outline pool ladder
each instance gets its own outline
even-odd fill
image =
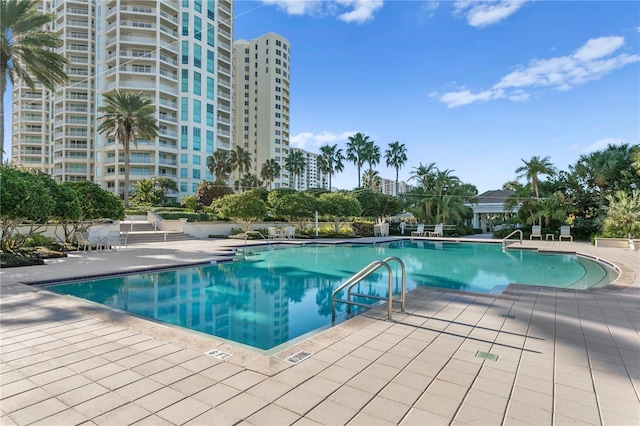
[[[336,302],[347,303],[347,313],[351,313],[351,305],[360,306],[375,309],[387,310],[388,320],[392,319],[392,306],[393,302],[399,302],[401,305],[401,312],[405,311],[406,270],[404,262],[397,257],[393,256],[384,259],[372,262],[333,291],[332,296],[332,321],[335,322],[336,312]],[[388,272],[388,297],[383,297],[366,294],[352,292],[352,288],[381,267],[385,267]],[[393,272],[389,264],[390,260],[398,262],[401,268],[401,291],[400,300],[393,299]],[[387,306],[384,307],[355,301],[351,299],[352,295],[369,299],[383,300],[387,300]],[[342,299],[336,298],[337,294],[346,288],[347,290],[347,299]]]
[[[506,249],[507,245],[507,241],[509,238],[517,233],[521,234],[520,235],[520,243],[522,246],[523,240],[523,233],[520,229],[516,229],[504,238],[502,240],[502,248],[503,250]]]

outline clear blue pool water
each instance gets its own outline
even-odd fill
[[[331,296],[333,289],[374,260],[397,256],[404,261],[407,271],[407,290],[423,286],[478,292],[499,292],[511,283],[528,284],[561,288],[587,288],[608,283],[617,276],[614,271],[598,263],[572,255],[540,254],[529,251],[504,251],[496,244],[440,243],[406,240],[374,245],[320,245],[310,244],[298,247],[256,248],[246,249],[232,262],[59,284],[48,286],[53,291],[80,297],[146,317],[206,333],[261,349],[267,350],[331,323]],[[388,282],[387,273],[382,270],[361,283],[359,292],[386,296]],[[400,273],[394,261],[392,265],[396,288],[400,287]],[[338,305],[338,310],[344,312],[344,305]]]

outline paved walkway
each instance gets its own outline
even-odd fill
[[[32,287],[22,283],[213,260],[237,242],[226,240],[142,245],[121,251],[78,253],[43,266],[0,270],[0,425],[142,424],[263,425],[322,425],[359,424],[446,425],[579,424],[640,425],[640,282],[640,252],[618,249],[600,249],[581,243],[525,242],[524,247],[577,252],[609,260],[624,271],[616,286],[590,291],[570,291],[512,285],[500,296],[421,288],[408,294],[407,315],[394,315],[394,321],[385,321],[377,312],[361,315],[268,357],[204,335],[129,316],[94,304]],[[313,354],[295,365],[285,358],[302,350]],[[233,355],[224,361],[202,354],[213,349]]]

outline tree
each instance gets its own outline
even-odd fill
[[[363,176],[363,180],[362,182],[364,187],[372,190],[373,191],[380,191],[381,179],[379,175],[378,171],[370,169],[364,172]]]
[[[54,211],[56,203],[48,187],[40,176],[34,173],[18,170],[12,167],[2,166],[0,170],[0,203],[2,207],[0,211],[0,219],[2,230],[2,235],[0,241],[1,250],[11,252],[23,245],[34,230],[33,226],[26,235],[16,235],[17,227],[23,223],[44,224]]]
[[[240,193],[242,192],[241,181],[243,174],[247,172],[251,167],[251,157],[248,151],[244,150],[244,148],[240,146],[236,146],[230,153],[230,163],[232,167],[232,170],[237,170],[238,174],[237,187],[237,192]]]
[[[15,85],[19,80],[25,83],[31,90],[35,90],[35,83],[39,82],[50,91],[54,91],[57,84],[62,84],[68,81],[68,77],[65,71],[65,67],[69,62],[60,54],[54,51],[61,43],[56,34],[42,28],[54,19],[55,15],[51,14],[43,14],[37,11],[36,7],[41,3],[36,0],[0,0],[0,73],[0,96],[4,97],[7,86],[7,78]],[[0,134],[0,141],[4,141],[4,103],[0,102]],[[0,150],[0,164],[4,163],[2,150]]]
[[[143,179],[135,183],[135,195],[132,200],[135,204],[142,205],[148,205],[152,206],[160,204],[160,198],[156,190],[154,182],[150,179]]]
[[[274,159],[268,159],[262,166],[260,176],[263,180],[269,184],[269,189],[271,189],[271,185],[274,179],[279,178],[281,173],[281,167],[279,163]]]
[[[539,175],[553,176],[556,172],[556,170],[548,157],[541,158],[537,156],[533,156],[529,161],[521,160],[524,164],[516,169],[515,172],[519,174],[518,178],[525,177],[531,186],[536,199],[540,199],[539,188]]]
[[[293,151],[293,149],[285,160],[285,168],[289,173],[293,175],[293,188],[296,189],[296,176],[300,177],[305,170],[307,165],[307,162],[305,158],[303,153],[299,151]]]
[[[204,206],[210,206],[213,201],[226,195],[233,193],[233,189],[226,185],[226,183],[220,180],[213,181],[215,182],[207,181],[203,181],[199,184],[195,194],[195,200],[200,204]]]
[[[620,190],[611,195],[607,195],[607,199],[609,203],[607,210],[607,216],[604,222],[604,233],[606,237],[631,238],[640,238],[640,190],[634,190],[629,194]]]
[[[159,176],[152,179],[158,191],[160,198],[160,202],[163,206],[167,203],[168,199],[168,192],[173,191],[178,192],[177,182],[169,178],[161,176]]]
[[[373,166],[374,166],[380,163],[381,156],[380,147],[375,145],[374,141],[368,141],[365,147],[364,155],[369,166],[369,180],[370,188],[373,189],[377,188],[370,185],[375,184],[374,173]]]
[[[335,235],[339,234],[340,229],[344,226],[345,222],[351,218],[360,215],[362,209],[360,204],[354,196],[343,193],[323,193],[318,198],[318,209],[321,214],[326,216],[333,222]]]
[[[272,214],[276,217],[283,219],[297,227],[299,233],[303,232],[311,221],[315,214],[317,202],[316,198],[308,193],[296,191],[284,191],[274,190],[269,193],[268,198],[268,205],[271,209]]]
[[[247,191],[240,194],[233,194],[227,195],[215,201],[213,206],[221,217],[228,218],[241,225],[243,232],[247,232],[251,230],[254,222],[262,220],[267,216],[267,208],[266,204],[257,194],[252,191]]]
[[[242,176],[242,178],[240,182],[240,186],[246,190],[249,189],[255,189],[261,187],[262,183],[262,182],[258,177],[257,175],[249,173],[247,173]]]
[[[122,143],[124,152],[124,200],[125,208],[129,207],[130,171],[130,152],[132,143],[137,147],[137,139],[152,140],[158,137],[158,128],[155,117],[156,108],[152,104],[151,100],[141,92],[136,93],[119,90],[114,90],[103,95],[104,105],[98,108],[98,112],[103,113],[97,120],[101,122],[98,127],[99,133],[104,134],[108,137],[115,137],[116,142]]]
[[[207,157],[207,167],[211,174],[214,178],[214,180],[226,181],[229,177],[233,170],[229,152],[225,150],[217,149],[212,155]]]
[[[359,189],[352,192],[352,193],[361,205],[361,211],[360,215],[364,217],[377,218],[380,214],[380,199],[376,196],[377,194],[372,190],[368,188],[364,189]]]
[[[332,175],[343,170],[344,167],[343,160],[345,160],[342,150],[337,148],[337,144],[331,145],[325,145],[320,147],[321,154],[318,158],[318,167],[322,173],[325,173],[329,175],[329,191],[331,191],[332,185]]]
[[[367,146],[369,143],[369,137],[359,132],[354,135],[349,137],[349,141],[347,144],[346,159],[357,166],[358,174],[358,188],[361,188],[361,168],[367,160],[366,153]]]
[[[395,180],[396,186],[396,195],[399,195],[399,171],[408,159],[407,155],[407,151],[405,145],[400,143],[397,141],[389,144],[389,148],[385,152],[386,165],[395,169],[396,171],[396,176]]]
[[[424,165],[420,162],[418,167],[414,167],[410,175],[410,179],[415,180],[424,191],[431,189],[435,180],[435,174],[437,170],[435,166],[435,161],[427,165]]]

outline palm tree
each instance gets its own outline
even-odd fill
[[[242,192],[241,186],[241,182],[243,174],[249,170],[251,166],[251,158],[250,153],[240,146],[236,146],[234,150],[231,151],[230,156],[230,162],[232,170],[238,170],[238,193]]]
[[[296,187],[296,176],[300,176],[306,169],[307,163],[303,153],[299,151],[291,151],[289,155],[285,160],[285,168],[288,172],[292,174],[294,179],[293,181],[294,185],[293,184],[294,190]]]
[[[137,139],[154,140],[158,135],[158,128],[155,116],[156,109],[149,98],[141,92],[134,93],[117,90],[103,94],[104,105],[97,109],[103,115],[98,118],[99,124],[98,129],[99,133],[104,134],[108,137],[115,137],[116,141],[122,143],[124,152],[124,198],[125,208],[128,208],[130,183],[129,182],[130,146],[131,142],[137,147]]]
[[[373,191],[379,191],[380,189],[381,178],[380,177],[378,171],[372,170],[368,170],[363,173],[363,183],[364,187],[367,187]]]
[[[350,136],[347,144],[346,159],[356,165],[358,170],[358,187],[361,187],[361,169],[364,164],[367,160],[365,156],[367,144],[369,143],[369,137],[362,134],[358,132],[354,136]]]
[[[69,62],[60,54],[54,51],[60,44],[60,40],[53,32],[43,29],[44,25],[50,23],[56,15],[50,14],[43,14],[37,11],[36,7],[40,2],[36,0],[0,0],[0,73],[0,96],[4,97],[7,86],[7,77],[13,85],[19,80],[23,81],[31,90],[35,90],[35,85],[38,81],[47,89],[54,91],[57,84],[62,84],[68,81],[68,77],[65,71],[65,67]],[[0,122],[0,141],[4,141],[4,118]],[[4,117],[4,104],[0,101],[0,117]],[[0,164],[3,164],[3,152],[0,148]]]
[[[259,188],[262,184],[262,182],[258,177],[257,175],[249,173],[245,173],[247,174],[243,175],[240,181],[240,186],[242,186],[242,188],[249,189]]]
[[[375,141],[369,141],[365,146],[364,155],[369,166],[369,176],[373,176],[373,166],[374,166],[380,163],[381,156],[380,147],[373,142]]]
[[[556,172],[556,171],[548,156],[543,158],[534,155],[529,161],[521,160],[524,164],[516,169],[515,172],[519,174],[517,178],[525,177],[530,183],[537,200],[540,200],[539,191],[539,175],[553,176]]]
[[[320,171],[329,175],[329,191],[331,191],[332,183],[332,175],[343,170],[344,166],[343,161],[345,158],[342,153],[342,149],[338,149],[336,144],[332,145],[325,145],[320,147],[321,154],[318,158],[318,166]]]
[[[262,166],[260,176],[263,180],[269,183],[269,188],[272,189],[271,186],[273,180],[280,177],[281,171],[281,167],[279,163],[274,159],[268,159]]]
[[[407,155],[407,151],[405,145],[400,143],[397,141],[389,144],[389,149],[385,150],[385,155],[386,163],[387,167],[393,167],[396,171],[396,177],[395,181],[396,185],[396,196],[399,195],[399,183],[398,179],[399,175],[399,169],[405,164],[408,159]]]
[[[219,149],[214,152],[213,155],[207,157],[207,167],[212,175],[215,176],[215,180],[227,181],[229,177],[233,170],[232,165],[230,161],[230,156],[229,151]]]
[[[413,170],[410,175],[410,179],[415,179],[420,186],[421,186],[423,190],[427,190],[431,188],[435,180],[435,173],[437,172],[437,168],[435,166],[435,161],[427,165],[424,165],[420,162],[418,167],[413,167]]]

